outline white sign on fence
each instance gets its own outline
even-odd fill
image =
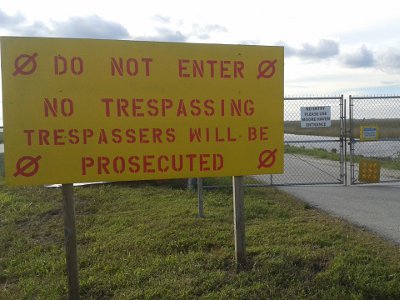
[[[329,106],[313,106],[309,107],[301,107],[301,128],[308,128],[327,127],[331,127],[331,107]]]

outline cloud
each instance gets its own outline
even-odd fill
[[[135,40],[148,41],[159,41],[178,42],[185,42],[187,41],[189,37],[183,34],[182,32],[175,30],[167,28],[156,28],[156,34],[154,35],[144,36],[140,36],[134,37]]]
[[[175,42],[188,42],[191,38],[195,39],[206,40],[211,38],[212,34],[227,31],[226,27],[216,24],[186,24],[180,19],[176,19],[169,17],[161,15],[156,15],[151,18],[159,24],[154,28],[156,32],[153,35],[137,36],[133,39],[140,40],[162,41]]]
[[[204,40],[209,39],[212,33],[221,32],[227,32],[227,31],[226,27],[218,25],[219,24],[207,24],[203,25],[195,24],[193,26],[193,30],[192,35],[200,39]]]
[[[24,22],[26,20],[24,16],[23,15],[19,13],[13,16],[8,15],[3,11],[0,8],[0,27],[3,28],[10,26],[12,27]]]
[[[383,71],[389,73],[399,73],[400,71],[400,49],[391,47],[392,48],[389,48],[385,51],[377,55],[378,65],[379,68]]]
[[[376,61],[374,57],[374,53],[370,50],[364,45],[361,46],[361,47],[354,52],[350,53],[343,54],[340,59],[342,64],[347,67],[352,68],[366,68],[375,66],[376,62]]]
[[[155,15],[151,18],[158,23],[152,30],[155,30],[155,34],[136,36],[133,37],[134,40],[149,41],[158,41],[167,42],[165,41],[174,42],[186,42],[190,36],[182,33],[182,21],[173,19],[167,16],[159,15]]]
[[[239,41],[239,44],[244,45],[260,45],[260,40],[243,40]]]
[[[106,20],[100,17],[95,15],[83,17],[72,17],[63,22],[59,22],[51,21],[48,25],[39,21],[29,24],[24,16],[20,14],[18,14],[11,16],[0,10],[0,28],[12,35],[21,36],[50,37],[68,37],[91,38],[125,39],[130,38],[129,33],[125,27],[118,23]]]
[[[153,19],[156,21],[163,23],[167,23],[167,24],[171,22],[171,18],[167,16],[160,15],[156,15],[152,17],[154,18]]]
[[[22,36],[43,37],[48,36],[52,36],[52,33],[50,29],[47,25],[42,22],[37,21],[32,24],[27,25],[25,24],[20,24],[12,29],[13,30],[10,30],[13,35]]]
[[[337,41],[325,39],[321,39],[316,46],[309,43],[305,43],[299,48],[293,47],[283,42],[277,43],[285,46],[285,56],[289,57],[294,56],[309,60],[318,60],[330,58],[335,56],[339,54],[339,45]]]
[[[174,20],[170,18],[158,15],[157,15],[152,18],[159,22],[159,26],[155,28],[156,33],[152,35],[138,36],[134,37],[135,40],[159,41],[170,42],[188,42],[191,38],[203,40],[206,40],[210,38],[212,34],[220,32],[225,32],[228,30],[224,27],[216,24],[195,24],[187,26],[180,20]]]
[[[95,38],[126,39],[130,37],[129,33],[125,27],[118,23],[106,20],[96,15],[91,16],[83,17],[70,17],[67,21],[63,22],[53,22],[54,32],[57,35],[65,37]]]
[[[370,50],[366,45],[363,45],[355,51],[349,53],[341,54],[340,61],[343,66],[350,68],[376,68],[386,73],[391,74],[398,74],[400,71],[400,48],[392,47],[375,51]]]
[[[57,21],[51,21],[48,23],[37,21],[30,24],[22,14],[10,15],[0,10],[0,29],[12,35],[19,36],[48,37],[92,38],[103,39],[128,39],[156,41],[181,42],[186,42],[192,37],[204,40],[209,39],[211,34],[218,32],[225,32],[226,28],[222,26],[214,24],[209,24],[201,25],[197,24],[191,25],[187,31],[183,32],[182,20],[173,20],[169,17],[160,15],[153,16],[153,18],[158,24],[155,29],[155,35],[137,36],[132,37],[126,28],[119,23],[107,20],[97,15],[85,16],[75,16],[61,22]]]

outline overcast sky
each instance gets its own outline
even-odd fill
[[[188,1],[169,0],[123,1],[118,0],[108,1],[70,0],[66,1],[0,0],[0,35],[47,37],[69,37],[178,42],[266,45],[285,45],[285,95],[290,96],[357,94],[399,94],[400,87],[400,1],[345,0],[328,1],[316,0],[280,0],[274,1],[262,0],[256,1],[216,0]]]

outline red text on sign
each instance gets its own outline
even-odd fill
[[[129,99],[123,98],[103,98],[99,100],[104,104],[104,115],[107,117],[164,117],[168,116],[185,117],[192,117],[205,116],[209,117],[218,116],[224,117],[225,116],[237,117],[244,116],[253,116],[255,109],[255,102],[251,99],[222,99],[218,100],[210,99],[183,99],[175,100],[168,98],[157,99],[155,98],[146,99],[140,98],[133,98]]]
[[[244,68],[245,66],[243,61],[231,60],[201,60],[179,59],[178,62],[178,73],[179,77],[184,78],[236,78],[244,78]]]
[[[61,99],[53,98],[51,101],[49,98],[45,98],[44,103],[44,113],[45,117],[58,117],[60,112],[61,116],[67,117],[71,116],[74,112],[74,110],[73,101],[69,98],[65,98]]]
[[[248,127],[248,140],[251,141],[264,141],[268,140],[268,127],[266,126],[262,126],[258,127]]]
[[[145,128],[129,128],[123,129],[119,128],[107,129],[93,129],[89,128],[81,129],[35,129],[27,129],[23,131],[25,135],[27,146],[40,146],[90,144],[154,144],[173,143],[176,139],[174,128]]]
[[[139,58],[141,59],[133,58],[127,58],[118,57],[120,58],[111,57],[111,75],[114,76],[120,75],[119,76],[129,75],[128,76],[134,77],[144,72],[145,76],[148,77],[150,76],[150,65],[154,60],[151,58]]]
[[[75,56],[71,58],[63,57],[65,56],[57,55],[59,56],[54,56],[54,71],[55,75],[64,75],[68,73],[68,70],[71,74],[76,75],[80,75],[83,73],[84,69],[84,62],[82,58],[80,57]]]
[[[113,157],[103,156],[92,157],[88,156],[82,157],[81,162],[81,169],[82,175],[95,174],[100,175],[119,174],[126,173],[135,174],[139,173],[144,174],[149,174],[170,172],[174,172],[178,173],[186,171],[194,172],[195,171],[205,172],[210,171],[218,171],[222,169],[224,165],[223,155],[216,153],[204,153],[202,154],[184,154],[162,155],[133,155],[128,157],[118,156]]]
[[[221,128],[215,127],[217,128],[190,128],[189,131],[189,141],[190,143],[199,142],[199,143],[204,142],[234,142],[238,139],[234,136],[230,127],[225,128]]]

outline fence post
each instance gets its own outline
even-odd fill
[[[340,104],[340,177],[344,185],[347,186],[347,167],[346,160],[347,154],[346,156],[347,151],[346,138],[346,101],[343,96],[344,95],[341,95]]]
[[[353,129],[353,102],[352,95],[349,95],[349,128],[350,126],[349,131],[350,139],[349,137],[350,153],[350,185],[353,185],[354,181],[354,148]]]
[[[198,217],[200,218],[204,218],[203,200],[203,182],[202,178],[197,178],[197,182],[198,198]]]
[[[68,282],[68,290],[69,300],[74,300],[79,299],[79,291],[78,268],[78,263],[76,243],[76,237],[75,214],[75,208],[73,194],[73,184],[62,184],[63,203],[64,217],[64,229],[65,239],[66,255],[66,259]]]
[[[193,189],[194,183],[193,185],[195,178],[188,178],[188,184],[187,188],[190,190],[191,189]]]
[[[245,224],[244,201],[243,176],[233,176],[233,195],[234,217],[234,224],[235,246],[235,257],[236,263],[238,267],[245,265],[246,261],[245,231]]]

